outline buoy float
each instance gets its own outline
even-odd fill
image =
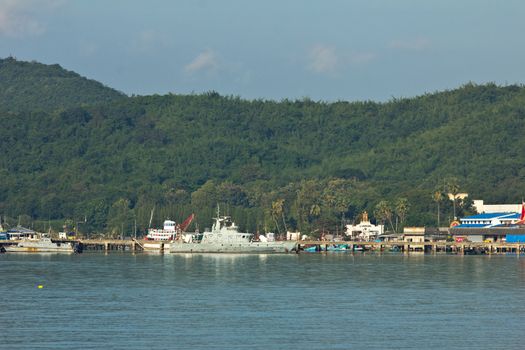
[[[43,289],[43,285],[38,285],[38,289]]]

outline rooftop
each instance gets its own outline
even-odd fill
[[[497,218],[502,219],[519,219],[520,217],[520,213],[515,213],[502,212],[498,213],[486,213],[478,214],[462,218],[461,217],[462,222],[464,220],[488,220]]]

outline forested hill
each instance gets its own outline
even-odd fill
[[[85,105],[75,102],[77,90],[68,91],[60,104],[74,106],[63,110],[51,104],[43,111],[35,105],[35,112],[16,108],[0,113],[0,214],[13,218],[23,214],[29,219],[56,222],[87,220],[79,229],[129,233],[135,218],[140,231],[147,227],[151,210],[155,207],[154,224],[159,225],[167,216],[179,220],[196,211],[201,229],[207,225],[217,202],[244,228],[254,231],[297,229],[317,235],[324,231],[340,231],[342,219],[355,220],[364,209],[375,219],[389,224],[397,221],[413,225],[436,225],[436,208],[439,201],[443,225],[452,218],[452,205],[441,193],[451,191],[469,192],[472,198],[482,198],[491,202],[518,202],[525,193],[525,122],[525,87],[467,84],[455,90],[381,103],[367,102],[315,102],[308,99],[276,102],[225,97],[213,92],[197,95],[179,95],[123,97],[107,89],[110,102]],[[31,94],[19,94],[16,103],[30,105]],[[459,216],[469,210],[467,202],[457,206]],[[37,75],[33,88],[40,89]],[[2,82],[2,90],[9,91],[10,87]]]
[[[87,79],[73,72],[65,70],[58,65],[45,65],[40,63],[19,61],[11,57],[0,60],[0,109],[6,111],[13,111],[50,110],[90,104],[103,103],[124,97],[122,93],[107,87],[96,81]]]

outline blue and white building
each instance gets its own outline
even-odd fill
[[[520,221],[520,213],[483,213],[466,217],[460,219],[460,225],[454,227],[456,228],[485,228],[506,226],[513,225]]]
[[[493,213],[486,213],[478,214],[466,217],[460,219],[460,224],[449,229],[450,233],[458,239],[464,239],[473,242],[480,242],[485,241],[496,242],[500,241],[513,242],[525,242],[525,226],[521,219],[521,213],[515,212],[495,212]]]

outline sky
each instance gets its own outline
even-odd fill
[[[393,98],[410,97],[458,87],[468,82],[479,83],[494,82],[500,85],[525,83],[525,1],[519,0],[318,0],[152,0],[146,1],[124,0],[0,0],[0,57],[13,56],[18,59],[59,65],[130,95],[202,93],[213,90],[223,95],[232,95],[250,99],[292,99],[309,98],[316,101],[357,100],[387,101]]]

